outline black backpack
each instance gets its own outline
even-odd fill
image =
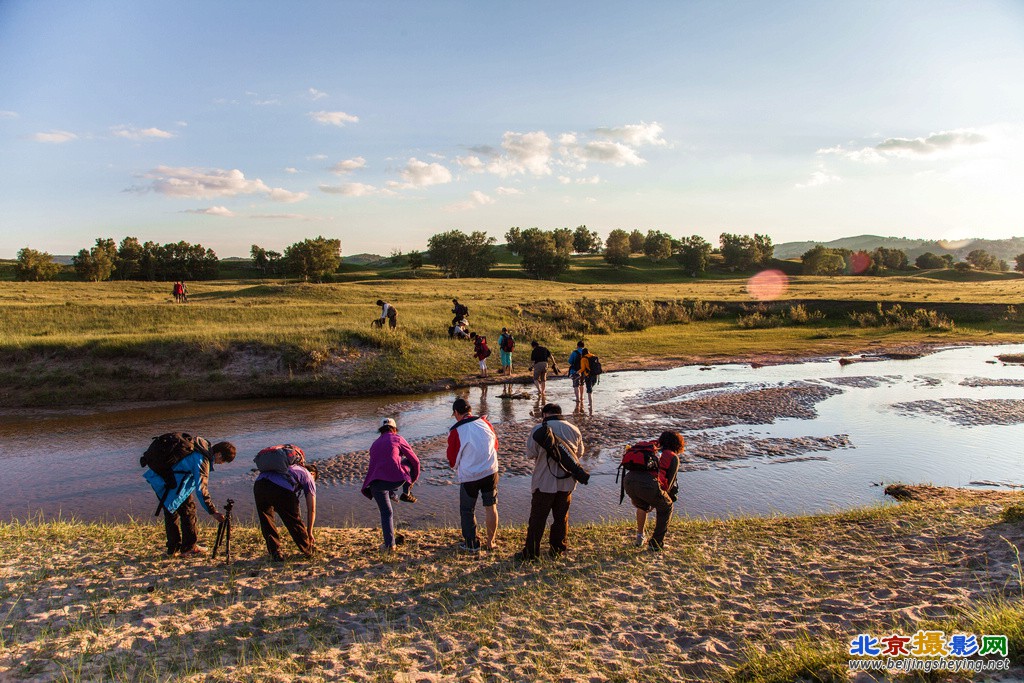
[[[460,303],[455,305],[454,309],[454,313],[456,317],[468,317],[469,311],[468,307],[465,305]]]
[[[595,385],[599,381],[599,377],[603,372],[601,362],[598,356],[594,355],[589,355],[587,358],[589,365],[589,377],[593,377]]]
[[[158,515],[168,494],[176,485],[176,481],[172,471],[174,466],[197,450],[197,438],[187,433],[168,433],[154,438],[152,442],[140,459],[140,464],[143,468],[148,467],[163,478],[166,484],[164,494],[159,503],[154,516]]]

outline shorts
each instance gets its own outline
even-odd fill
[[[512,363],[512,352],[502,351],[499,351],[500,359],[500,364],[504,367],[510,366]]]
[[[584,385],[584,377],[578,372],[576,372],[571,375],[573,389],[578,388]]]
[[[498,484],[499,476],[497,472],[475,481],[461,484],[462,492],[475,502],[476,499],[479,495],[485,507],[490,507],[495,505],[497,501]]]
[[[546,377],[547,361],[542,361],[540,362],[533,362],[533,377],[535,381],[545,381]]]

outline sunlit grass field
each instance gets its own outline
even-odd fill
[[[439,381],[463,379],[475,371],[471,345],[447,338],[453,296],[470,306],[471,329],[487,336],[494,347],[503,325],[517,333],[516,359],[522,369],[532,337],[548,346],[560,359],[567,356],[581,332],[560,316],[582,300],[687,306],[699,301],[719,304],[720,314],[710,319],[669,324],[609,323],[610,334],[581,334],[609,369],[779,354],[795,356],[847,353],[883,344],[1019,341],[1024,324],[1014,307],[1024,299],[1024,279],[954,282],[926,277],[792,277],[774,310],[799,303],[824,315],[824,319],[766,329],[740,328],[736,318],[755,306],[746,278],[689,280],[676,283],[580,284],[501,278],[451,280],[434,278],[376,279],[320,284],[270,280],[238,280],[189,283],[190,303],[174,304],[168,283],[116,282],[0,283],[0,381],[0,405],[38,405],[71,400],[121,400],[205,396],[212,387],[235,397],[403,392],[426,388]],[[849,318],[849,307],[873,308],[877,302],[943,311],[955,324],[955,328],[913,330],[859,326]],[[399,311],[398,332],[370,329],[370,322],[379,315],[378,297],[393,303]],[[238,364],[242,353],[265,361],[256,374]],[[276,359],[267,373],[267,359]]]

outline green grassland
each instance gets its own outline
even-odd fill
[[[415,274],[402,265],[344,266],[336,282],[317,284],[279,280],[237,279],[189,283],[190,303],[173,304],[169,283],[125,282],[0,282],[0,407],[37,406],[138,400],[399,393],[460,384],[476,369],[469,344],[447,339],[452,296],[470,305],[472,329],[488,336],[493,346],[503,325],[516,333],[518,369],[523,370],[530,339],[538,339],[563,359],[581,336],[601,356],[607,370],[729,360],[771,354],[796,357],[849,353],[880,347],[923,344],[1017,342],[1024,331],[1024,317],[1015,308],[1024,298],[1024,279],[973,274],[954,280],[932,274],[885,277],[818,277],[794,275],[778,301],[758,304],[747,291],[748,275],[719,275],[697,279],[683,278],[677,267],[635,258],[628,267],[615,271],[595,257],[582,257],[570,272],[574,283],[525,280],[510,256],[486,279],[444,279],[430,266]],[[922,307],[950,324],[858,324],[850,314],[876,312],[878,304],[909,314]],[[378,297],[392,302],[399,311],[399,331],[370,330]],[[774,326],[750,323],[755,311]],[[809,316],[793,316],[791,307],[799,307]]]

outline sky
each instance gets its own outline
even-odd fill
[[[422,250],[431,235],[452,229],[485,231],[500,242],[509,227],[587,227],[604,235],[614,228],[664,231],[676,237],[699,235],[717,245],[720,232],[768,234],[777,243],[868,234],[929,239],[1004,238],[1024,233],[1024,1],[602,2],[299,1],[0,0],[0,258],[13,258],[22,247],[69,255],[103,237],[203,244],[224,257],[247,256],[253,243],[275,251],[316,235],[341,239],[343,254]]]

